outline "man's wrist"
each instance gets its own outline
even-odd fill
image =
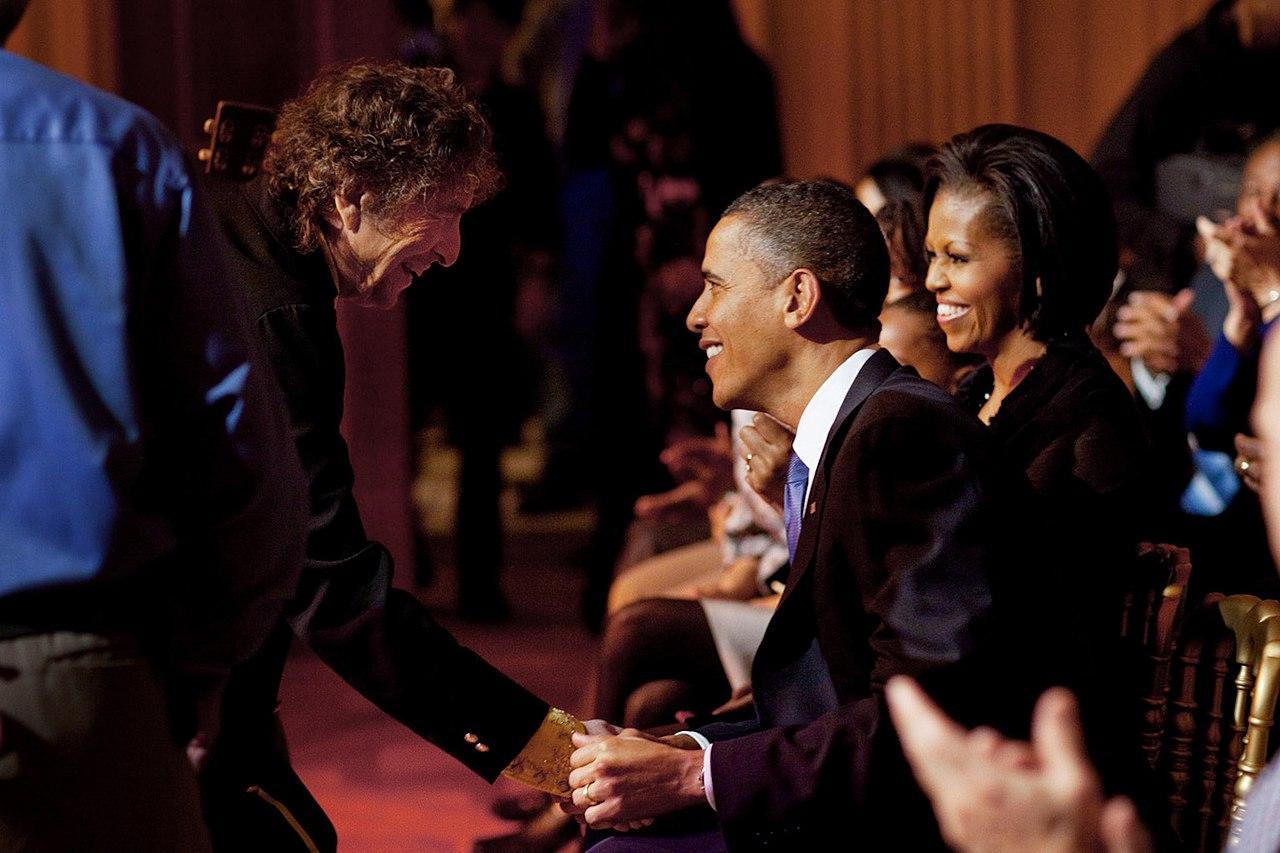
[[[697,749],[699,750],[708,748],[709,743],[704,736],[688,730],[684,730],[662,738],[666,742],[673,746],[690,750]]]
[[[702,791],[702,798],[714,811],[716,807],[714,790],[710,776],[711,743],[704,735],[699,732],[691,730],[685,730],[674,734],[672,738],[684,738],[700,747],[701,757],[701,769],[698,775],[698,783]]]
[[[708,802],[704,781],[704,757],[702,749],[685,749],[681,758],[684,763],[683,772],[679,775],[682,781],[679,796],[686,806],[702,805]]]

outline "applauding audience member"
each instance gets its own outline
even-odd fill
[[[1202,218],[1199,223],[1207,260],[1225,287],[1230,306],[1209,358],[1191,386],[1186,403],[1186,427],[1195,440],[1198,464],[1204,475],[1198,485],[1218,500],[1220,514],[1204,521],[1204,531],[1192,545],[1198,572],[1217,591],[1254,593],[1269,597],[1280,594],[1280,585],[1262,535],[1261,511],[1253,491],[1239,487],[1251,483],[1251,456],[1246,435],[1243,453],[1238,452],[1237,435],[1249,432],[1247,420],[1257,386],[1258,354],[1261,342],[1269,336],[1280,313],[1280,135],[1273,135],[1256,148],[1247,160],[1236,215],[1220,226]],[[1237,468],[1234,477],[1230,468],[1234,457]]]

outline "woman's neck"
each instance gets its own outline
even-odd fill
[[[989,423],[999,409],[1004,399],[1026,376],[1044,354],[1047,348],[1043,342],[1036,340],[1023,328],[1013,331],[990,360],[993,376],[993,386],[989,396],[979,411],[979,418],[985,423]]]

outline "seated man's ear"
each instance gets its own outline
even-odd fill
[[[374,200],[373,193],[354,189],[347,192],[338,192],[333,194],[333,208],[326,213],[326,219],[333,228],[353,232],[358,232],[363,222],[363,213],[369,210]]]
[[[808,269],[800,268],[791,273],[781,285],[785,292],[785,321],[789,329],[798,329],[810,321],[822,300],[821,286],[815,274]]]

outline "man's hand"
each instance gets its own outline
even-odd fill
[[[794,440],[794,433],[773,418],[763,413],[755,413],[751,424],[743,428],[739,434],[742,444],[740,453],[747,461],[747,484],[781,513],[790,451]]]
[[[896,677],[887,684],[886,694],[893,721],[912,769],[932,803],[945,840],[959,851],[989,853],[1029,850],[1069,853],[1103,850],[1113,853],[1136,853],[1151,850],[1150,840],[1131,803],[1122,797],[1103,803],[1100,783],[1086,756],[1076,702],[1069,692],[1059,688],[1048,690],[1034,709],[1032,743],[1009,741],[991,729],[981,728],[968,732],[947,717],[910,678]]]
[[[574,745],[579,748],[571,755],[569,783],[573,789],[572,803],[564,806],[567,812],[581,815],[586,824],[594,828],[631,829],[646,825],[658,816],[707,802],[702,780],[703,753],[692,739],[678,736],[661,740],[634,729],[625,729],[615,736],[574,735]]]
[[[674,519],[705,511],[733,488],[732,454],[727,425],[717,423],[715,437],[691,437],[675,442],[662,451],[660,459],[680,485],[667,492],[639,497],[633,509],[637,517],[647,519]]]
[[[1204,327],[1190,309],[1194,298],[1193,290],[1185,289],[1173,296],[1151,291],[1135,291],[1129,295],[1126,304],[1118,308],[1113,333],[1121,345],[1120,352],[1128,358],[1140,358],[1151,372],[1170,374],[1182,372],[1197,374],[1209,355],[1210,341]]]

